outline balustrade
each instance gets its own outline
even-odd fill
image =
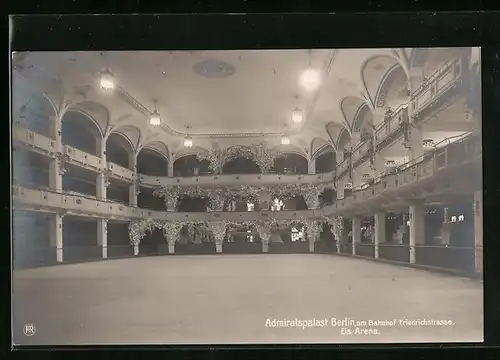
[[[107,165],[107,169],[111,177],[114,177],[130,181],[132,181],[136,179],[136,175],[134,171],[108,161]]]
[[[64,145],[64,153],[67,157],[68,162],[76,163],[86,168],[90,168],[94,170],[99,171],[101,170],[106,166],[101,158],[70,146],[68,145]]]
[[[38,149],[48,153],[55,153],[57,152],[55,140],[49,138],[26,128],[19,126],[13,126],[12,129],[13,140],[17,141],[30,147]]]

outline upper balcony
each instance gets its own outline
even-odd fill
[[[297,210],[238,212],[219,212],[215,211],[202,213],[157,211],[129,206],[112,201],[100,200],[90,196],[68,192],[61,193],[46,189],[32,189],[17,186],[13,187],[13,200],[15,208],[20,209],[39,211],[56,212],[71,215],[98,217],[123,220],[125,221],[146,218],[154,220],[195,221],[225,220],[232,221],[248,221],[268,219],[289,219],[306,218],[319,219],[323,216],[321,210]]]
[[[345,214],[351,212],[358,212],[365,208],[373,209],[389,203],[396,204],[416,196],[425,197],[430,195],[439,196],[441,190],[446,191],[454,190],[463,191],[464,186],[470,190],[475,186],[480,186],[481,178],[480,166],[481,152],[481,139],[479,134],[475,132],[459,139],[447,139],[442,142],[448,145],[440,147],[438,143],[436,150],[430,152],[419,158],[409,162],[374,180],[372,184],[353,189],[352,193],[334,204],[323,208],[325,215]]]

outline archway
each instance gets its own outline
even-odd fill
[[[154,176],[168,176],[168,160],[166,155],[162,154],[156,150],[148,148],[142,148],[137,157],[137,170],[139,174]]]
[[[208,160],[203,160],[201,161],[197,159],[196,155],[185,155],[175,160],[173,166],[174,176],[179,177],[194,176],[211,174],[212,172],[209,167],[210,163]]]
[[[119,133],[111,133],[108,137],[106,143],[106,160],[113,163],[125,168],[131,169],[131,163],[130,159],[134,152],[133,148],[128,139]]]
[[[275,159],[273,167],[272,166],[271,171],[279,174],[307,174],[308,170],[308,161],[304,156],[293,153],[283,153],[281,156]]]
[[[261,170],[259,166],[253,159],[245,158],[237,158],[227,162],[223,165],[222,172],[224,174],[260,174]]]
[[[15,69],[12,73],[12,120],[15,126],[19,126],[24,127],[34,132],[50,138],[54,137],[51,117],[55,115],[55,110],[51,103],[44,94],[36,90],[25,78],[20,75]]]
[[[335,170],[336,164],[336,158],[335,153],[331,147],[329,147],[326,151],[319,155],[316,159],[316,172],[319,173],[327,173]]]
[[[99,148],[98,145],[102,138],[102,134],[101,130],[91,118],[79,111],[69,111],[63,116],[62,123],[62,141],[64,145],[68,145],[96,156],[101,156],[98,152]]]
[[[155,227],[151,232],[147,232],[140,242],[139,249],[139,254],[149,256],[159,255],[162,250],[162,245],[166,245],[166,241],[163,235],[163,230]]]

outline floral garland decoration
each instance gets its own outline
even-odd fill
[[[156,228],[161,229],[163,228],[163,222],[161,221],[147,219],[145,220],[133,221],[129,223],[128,228],[130,244],[134,246],[139,245],[142,239],[148,232],[152,233]]]
[[[314,209],[319,207],[319,195],[324,189],[324,185],[319,184],[315,185],[309,184],[301,184],[287,183],[289,184],[276,185],[271,187],[270,191],[274,199],[275,198],[286,199],[290,199],[300,195],[303,197],[309,209]]]
[[[309,241],[317,241],[319,236],[321,232],[321,227],[318,223],[318,221],[312,220],[303,220],[306,225],[306,233]]]
[[[172,221],[164,221],[162,226],[163,232],[164,237],[165,237],[168,244],[172,245],[179,241],[180,237],[180,232],[181,228],[185,225],[184,222]]]
[[[343,217],[341,216],[336,216],[338,217],[328,218],[330,217],[325,217],[325,219],[330,226],[330,230],[334,236],[336,241],[339,241],[343,235],[344,228],[344,224]]]
[[[223,243],[226,233],[226,229],[227,225],[226,221],[212,221],[210,222],[209,223],[209,229],[211,230],[217,244],[219,244]]]
[[[261,240],[264,244],[269,244],[270,239],[271,235],[271,228],[269,222],[260,221],[255,224],[258,233]]]
[[[258,144],[255,148],[255,160],[257,164],[260,168],[263,173],[268,173],[273,166],[275,161],[281,154],[278,150],[274,149],[267,148],[264,144]]]
[[[223,159],[221,165],[223,165],[228,162],[229,162],[238,158],[251,159],[256,161],[256,154],[254,150],[253,149],[246,146],[239,145],[235,145],[227,149],[223,152]]]
[[[202,161],[207,160],[209,163],[209,169],[215,172],[216,172],[221,169],[222,162],[222,158],[223,152],[219,149],[211,149],[204,151],[196,155],[197,160],[201,162]]]
[[[157,197],[164,197],[167,210],[168,211],[174,211],[177,205],[178,199],[181,189],[179,186],[175,185],[175,186],[166,187],[162,187],[158,188],[153,191],[153,195]]]

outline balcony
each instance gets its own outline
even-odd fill
[[[67,160],[69,163],[78,165],[84,168],[98,172],[104,168],[104,163],[101,158],[70,146],[68,145],[64,145],[64,153],[67,157]]]
[[[176,178],[149,176],[140,174],[139,179],[142,186],[153,187],[179,185],[185,186],[196,185],[216,186],[225,185],[236,185],[283,184],[287,183],[308,184],[332,183],[334,179],[334,173],[324,173],[322,174],[302,174],[298,175],[294,174],[252,174],[236,175],[230,174],[197,176],[193,177],[174,177]]]
[[[412,94],[410,104],[411,102],[412,117],[419,119],[425,116],[426,110],[433,110],[435,106],[433,105],[439,105],[438,102],[444,102],[457,93],[455,90],[462,84],[465,70],[467,66],[462,58],[456,58],[446,63],[432,75]]]
[[[16,208],[35,211],[62,212],[66,214],[127,220],[141,219],[148,218],[154,220],[195,221],[225,220],[232,221],[243,221],[281,219],[295,219],[303,217],[317,219],[322,219],[322,210],[283,211],[239,212],[220,212],[192,213],[157,211],[133,207],[115,202],[97,199],[83,194],[69,193],[60,193],[45,189],[32,189],[15,186],[13,190],[13,200]]]
[[[417,187],[441,172],[465,165],[474,163],[481,158],[481,138],[475,133],[471,133],[464,136],[460,136],[458,140],[453,138],[447,139],[442,142],[449,145],[440,147],[437,143],[437,149],[419,158],[398,167],[394,173],[383,176],[375,180],[373,184],[363,188],[353,189],[353,193],[349,196],[339,200],[333,205],[322,208],[325,214],[345,213],[347,211],[355,211],[361,206],[366,206],[370,204],[377,207],[377,202],[382,197],[386,198],[391,195],[403,196],[403,192],[407,189],[412,193]]]
[[[107,162],[107,169],[111,177],[132,182],[132,181],[136,180],[136,176],[135,172],[127,168],[118,165],[111,162]]]
[[[18,126],[13,126],[12,129],[13,142],[19,143],[23,146],[29,147],[45,154],[53,154],[57,153],[56,143],[55,140],[49,138],[44,136],[25,128]]]

